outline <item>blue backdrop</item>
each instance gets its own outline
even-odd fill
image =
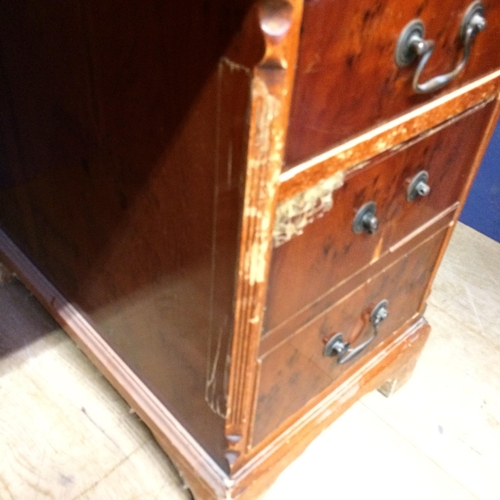
[[[466,202],[462,213],[460,219],[463,223],[500,242],[500,122],[496,128]],[[465,143],[463,147],[468,147]]]

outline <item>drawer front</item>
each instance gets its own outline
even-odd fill
[[[314,398],[327,389],[332,390],[335,386],[334,382],[344,371],[356,369],[363,360],[364,356],[419,312],[422,307],[426,288],[441,247],[446,230],[442,229],[347,296],[300,330],[285,342],[261,358],[261,369],[254,432],[254,444],[258,443],[287,420],[309,403],[314,404]],[[378,335],[354,359],[340,365],[337,356],[325,357],[324,352],[325,343],[337,333],[342,331],[344,341],[350,342],[352,348],[356,348],[372,337],[374,330],[369,318],[374,306],[383,300],[387,300],[388,317],[378,325]]]
[[[460,62],[463,52],[459,39],[460,26],[465,13],[473,0],[377,0],[360,0],[353,2],[342,2],[335,0],[305,1],[301,36],[286,150],[285,170],[377,124],[384,122],[460,85],[500,67],[500,51],[497,44],[500,39],[500,0],[483,0],[487,28],[473,40],[470,58],[462,72],[448,85],[441,90],[425,94],[417,94],[412,88],[412,80],[418,61],[402,68],[395,64],[395,51],[399,37],[405,26],[414,19],[421,19],[425,29],[424,38],[435,41],[435,48],[423,71],[422,81],[450,71]]]
[[[458,200],[495,103],[490,103],[478,109],[467,112],[461,118],[405,148],[370,165],[352,174],[340,189],[333,193],[333,207],[324,216],[305,227],[303,234],[274,249],[271,261],[264,330],[265,334],[279,326],[335,287],[344,280],[389,252],[397,243]],[[373,234],[353,232],[353,221],[358,210],[370,201],[375,203],[378,228]],[[428,184],[431,190],[428,196],[420,196],[412,202],[407,201],[407,190],[410,182],[424,169],[429,175]]]

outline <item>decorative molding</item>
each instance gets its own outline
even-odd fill
[[[273,246],[276,248],[290,240],[296,236],[303,234],[304,228],[315,220],[321,217],[333,208],[333,192],[342,186],[344,181],[344,172],[339,172],[332,177],[323,181],[309,189],[283,202],[277,206],[275,221],[273,232]]]
[[[255,401],[255,390],[258,377],[258,365],[257,356],[261,330],[270,255],[272,248],[272,233],[276,204],[276,193],[283,162],[284,150],[302,13],[303,0],[262,0],[257,8],[257,21],[265,43],[265,55],[253,71],[252,92],[252,106],[250,112],[250,125],[240,250],[237,279],[238,283],[235,313],[235,330],[232,348],[226,428],[226,436],[233,435],[243,436],[239,441],[229,444],[232,473],[241,467],[250,439]]]
[[[240,215],[232,209],[230,218],[222,216],[230,199],[234,208],[238,207],[241,185],[241,177],[244,173],[247,150],[246,145],[248,126],[244,120],[230,117],[244,117],[250,103],[250,92],[252,80],[251,70],[240,62],[232,61],[226,54],[219,61],[212,90],[217,110],[215,116],[215,151],[213,157],[213,188],[211,256],[210,300],[205,383],[205,400],[210,409],[224,421],[227,414],[228,379],[231,359],[231,340],[233,332],[233,324],[231,316],[226,313],[234,308],[234,297],[226,292],[226,287],[221,286],[220,276],[225,275],[227,281],[233,277],[227,275],[229,268],[233,273],[237,262],[237,239]],[[227,254],[221,250],[227,245],[229,229],[234,247],[230,255],[235,257],[229,264]],[[232,292],[236,293],[236,283]]]

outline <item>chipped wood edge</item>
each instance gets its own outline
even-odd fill
[[[499,92],[500,88],[500,70],[497,70],[454,91],[417,108],[410,112],[388,122],[305,162],[298,165],[280,175],[278,194],[278,204],[334,175],[338,172],[344,171],[400,144],[476,105]]]
[[[232,347],[226,426],[228,449],[227,457],[232,473],[242,466],[251,438],[251,433],[255,404],[256,382],[258,378],[258,352],[272,243],[272,232],[275,215],[277,189],[283,162],[285,142],[299,39],[303,5],[303,0],[262,0],[258,7],[258,23],[265,42],[265,54],[262,60],[253,70],[249,138],[240,249],[237,277],[238,281],[235,311],[235,328]]]
[[[186,480],[198,499],[203,500],[226,499],[228,491],[234,483],[226,474],[118,355],[102,338],[81,312],[64,297],[19,249],[1,229],[0,231],[0,257],[15,273],[85,354],[133,409],[141,419],[149,428]]]
[[[381,161],[388,155],[400,152],[448,127],[456,121],[460,120],[486,106],[496,99],[495,94],[473,106],[430,129],[423,132],[417,136],[393,147],[371,160],[361,162],[348,169],[340,171],[333,176],[306,190],[299,193],[277,205],[276,216],[273,233],[273,247],[275,248],[302,234],[305,227],[333,208],[334,200],[334,191],[342,186],[345,180],[358,170],[363,168],[369,163]]]

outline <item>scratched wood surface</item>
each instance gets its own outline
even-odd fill
[[[314,442],[278,479],[262,500],[296,500],[313,497],[328,498],[332,491],[332,470],[343,480],[335,482],[335,494],[349,499],[382,494],[387,500],[422,499],[497,500],[500,487],[497,471],[500,460],[500,373],[497,361],[500,355],[500,270],[500,245],[465,226],[459,224],[435,283],[426,315],[433,325],[433,331],[411,380],[389,400],[373,392],[351,408]],[[56,499],[121,500],[183,500],[188,498],[169,461],[152,439],[149,433],[124,402],[20,284],[15,282],[0,288],[0,395],[2,402],[0,416],[0,498],[14,500]],[[365,481],[359,481],[359,470],[363,471]]]
[[[227,392],[227,364],[235,290],[234,272],[237,260],[248,130],[247,115],[250,96],[250,68],[263,56],[262,36],[243,39],[254,31],[243,28],[254,0],[231,0],[172,2],[67,1],[0,3],[0,132],[2,137],[0,187],[0,222],[3,228],[59,290],[85,314],[102,336],[221,465],[225,466],[224,420]]]

